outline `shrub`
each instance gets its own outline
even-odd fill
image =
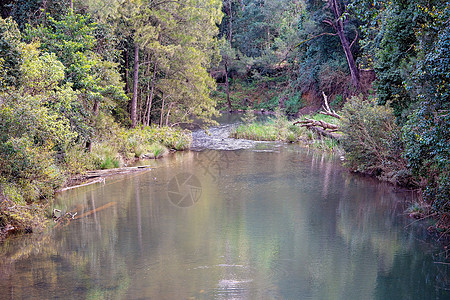
[[[11,195],[5,195],[17,200],[23,200],[29,202],[42,198],[50,198],[53,194],[54,190],[63,185],[65,179],[54,161],[54,153],[45,147],[34,146],[28,138],[24,137],[19,139],[9,139],[6,143],[0,144],[0,177],[5,178],[0,185],[7,187],[6,192],[14,190]]]
[[[86,148],[81,145],[75,145],[66,150],[64,157],[64,166],[66,171],[69,175],[82,174],[87,170],[94,170],[97,166],[94,157],[88,152]]]
[[[257,118],[255,114],[254,110],[250,109],[247,109],[244,114],[242,118],[241,118],[244,123],[249,124],[255,122]]]
[[[298,92],[297,92],[286,100],[284,102],[285,112],[288,114],[294,114],[298,113],[300,109],[304,107],[305,105],[302,99],[302,93]]]
[[[401,141],[401,130],[396,124],[392,109],[387,105],[377,105],[375,100],[364,100],[360,97],[351,97],[344,106],[342,111],[341,130],[343,134],[342,144],[346,153],[346,159],[345,164],[353,170],[356,171],[382,177],[391,181],[399,183],[398,177],[401,173],[405,174],[406,163],[402,156],[403,145]]]

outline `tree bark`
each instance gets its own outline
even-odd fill
[[[127,48],[124,52],[125,56],[125,85],[126,93],[128,94],[130,93],[129,78],[129,63],[128,50]]]
[[[171,106],[173,105],[169,105],[166,117],[166,121],[165,125],[168,126],[169,122],[169,118],[171,110]]]
[[[136,128],[136,122],[137,100],[138,88],[139,68],[139,47],[136,43],[135,45],[134,58],[134,65],[133,86],[133,95],[131,103],[131,118],[132,128]]]
[[[227,99],[228,107],[230,112],[232,112],[232,107],[230,99],[229,90],[229,84],[228,71],[228,67],[226,62],[224,63],[225,71],[226,88]]]
[[[99,110],[99,104],[98,100],[96,100],[94,101],[93,112],[95,116],[98,116]]]

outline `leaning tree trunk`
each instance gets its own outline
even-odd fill
[[[345,36],[343,26],[341,26],[337,25],[338,30],[337,32],[339,37],[346,56],[346,57],[350,71],[352,80],[352,82],[355,88],[359,88],[359,81],[360,77],[359,74],[359,70],[356,65],[353,55],[350,48],[350,44],[347,37]],[[342,20],[338,22],[342,24]]]
[[[131,112],[130,116],[132,125],[132,129],[136,127],[136,125],[137,99],[138,89],[139,66],[139,47],[136,43],[135,47],[134,56],[134,66],[133,87],[133,95],[131,103]]]
[[[332,9],[335,16],[335,22],[332,22],[332,25],[336,31],[336,32],[340,39],[341,44],[345,53],[347,62],[350,70],[353,84],[355,88],[359,88],[359,78],[360,80],[359,70],[356,65],[353,55],[351,51],[351,46],[347,37],[344,31],[344,23],[342,19],[342,15],[341,10],[339,4],[336,0],[332,0],[331,3]],[[326,22],[327,23],[330,21]]]

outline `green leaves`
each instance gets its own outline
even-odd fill
[[[383,177],[396,183],[402,179],[398,178],[399,174],[403,173],[406,167],[405,161],[401,158],[402,146],[400,140],[401,132],[399,127],[395,123],[395,118],[391,110],[387,105],[381,106],[376,104],[376,100],[364,100],[360,97],[353,97],[346,102],[341,113],[342,117],[341,122],[341,130],[344,134],[342,141],[346,154],[346,164],[352,169],[359,172],[368,173],[376,176]]]
[[[21,71],[23,75],[22,78],[23,86],[26,93],[34,95],[47,92],[56,89],[65,76],[64,71],[65,69],[61,62],[57,60],[55,53],[45,53],[41,55],[37,48],[38,45],[30,44],[24,46],[22,60]]]
[[[450,206],[448,200],[450,196],[450,187],[448,183],[450,176],[450,117],[449,113],[450,107],[450,74],[450,30],[446,23],[450,14],[450,2],[445,5],[433,7],[425,10],[431,19],[418,33],[422,46],[418,54],[420,58],[417,63],[409,88],[415,92],[418,101],[416,110],[410,115],[402,134],[406,145],[405,156],[408,160],[410,167],[418,178],[424,181],[425,189],[424,195],[438,213],[443,215],[450,210]],[[441,12],[436,15],[436,11]]]
[[[20,33],[15,22],[11,18],[5,19],[0,18],[0,64],[1,68],[0,75],[0,92],[17,85],[19,81],[20,75]]]

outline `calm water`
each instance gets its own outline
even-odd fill
[[[439,263],[441,249],[426,241],[423,227],[403,217],[404,201],[412,199],[410,194],[395,193],[390,186],[349,174],[336,159],[324,154],[309,152],[301,147],[266,143],[244,143],[241,150],[231,151],[206,150],[180,153],[155,162],[152,171],[109,179],[105,183],[62,193],[54,207],[78,213],[81,218],[53,227],[49,232],[10,240],[0,247],[2,258],[0,265],[0,299],[45,299],[52,298],[75,299],[447,299],[450,295],[444,291],[450,287],[448,265]]]

